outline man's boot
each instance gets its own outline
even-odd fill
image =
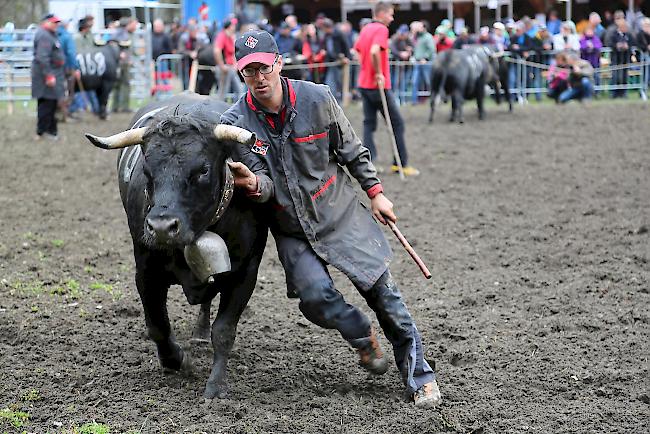
[[[421,408],[433,408],[441,403],[441,394],[436,381],[435,378],[433,381],[425,384],[416,391],[413,395],[414,402],[416,407]]]
[[[381,375],[388,371],[388,364],[375,334],[374,328],[372,328],[370,336],[368,339],[368,344],[357,349],[359,356],[359,365],[374,375]]]

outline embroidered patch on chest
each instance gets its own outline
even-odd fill
[[[252,147],[251,150],[253,152],[264,156],[268,153],[269,144],[265,143],[258,139]]]

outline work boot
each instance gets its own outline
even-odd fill
[[[359,356],[359,365],[374,375],[381,375],[388,371],[388,364],[376,336],[375,332],[373,327],[370,335],[368,345],[357,349]]]
[[[441,403],[441,394],[436,381],[435,378],[433,381],[425,384],[416,391],[413,395],[413,399],[416,407],[421,408],[433,408]]]

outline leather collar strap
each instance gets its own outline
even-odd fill
[[[231,171],[228,163],[234,162],[229,156],[225,161],[224,174],[224,183],[221,198],[218,206],[214,216],[210,222],[210,226],[216,224],[218,220],[222,217],[229,205],[234,193],[234,178]]]

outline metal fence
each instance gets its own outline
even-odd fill
[[[131,98],[141,103],[153,96],[157,99],[164,99],[183,89],[194,90],[198,69],[214,74],[219,72],[212,66],[199,66],[195,61],[193,69],[179,54],[161,55],[155,62],[151,62],[146,55],[146,31],[136,31],[131,73]],[[0,31],[0,101],[7,101],[8,111],[12,112],[16,101],[26,106],[31,97],[31,65],[33,54],[33,41],[34,31],[16,30],[10,33]],[[647,100],[648,86],[650,75],[650,55],[633,48],[630,60],[620,65],[613,62],[611,48],[602,48],[600,57],[601,65],[594,73],[594,89],[597,94],[606,94],[616,91],[638,91],[643,100]],[[556,52],[544,51],[524,59],[506,51],[506,59],[509,64],[509,83],[512,95],[522,104],[533,98],[540,101],[548,91],[547,71],[553,63]],[[430,95],[430,78],[431,62],[422,64],[411,61],[391,61],[390,70],[393,91],[399,103],[415,102]],[[346,63],[330,62],[314,64],[285,64],[283,71],[296,77],[328,83],[327,68],[336,68],[338,75],[336,85],[340,90],[339,96],[344,106],[352,99],[359,67],[357,62]],[[219,97],[234,100],[239,95],[219,93],[220,83],[218,77],[215,81]],[[109,39],[109,30],[94,35],[99,38]]]
[[[630,60],[623,63],[613,63],[611,47],[604,47],[600,53],[600,67],[594,69],[594,89],[597,94],[606,95],[618,90],[625,92],[632,91],[638,91],[641,98],[646,102],[650,75],[650,55],[635,48],[631,50]],[[544,51],[525,58],[519,57],[509,52],[504,52],[505,58],[509,65],[509,83],[511,94],[520,103],[526,103],[533,98],[539,102],[548,91],[547,71],[554,62],[556,51]],[[390,61],[392,87],[397,99],[402,104],[413,101],[414,74],[419,65],[411,61]],[[420,84],[415,94],[419,97],[425,97],[430,95],[430,79],[428,75],[425,82]],[[431,61],[426,67],[431,68]]]
[[[33,38],[34,32],[25,30],[17,30],[10,33],[0,31],[0,101],[4,101],[8,102],[8,109],[11,114],[14,111],[14,102],[23,102],[24,106],[31,98],[31,64],[33,55],[32,51],[33,47]]]
[[[35,30],[15,30],[11,32],[0,31],[0,101],[6,101],[9,113],[13,112],[15,103],[22,102],[24,108],[31,97],[31,65],[33,57],[33,41]],[[135,53],[131,58],[132,65],[130,69],[131,99],[140,103],[149,97],[151,92],[152,73],[151,68],[152,63],[147,59],[145,39],[147,36],[145,31],[136,31],[134,35],[134,45],[133,49]],[[95,34],[96,38],[107,40],[110,35],[110,31],[106,30]]]
[[[609,95],[614,91],[638,91],[641,98],[647,101],[648,85],[650,77],[650,56],[636,49],[632,49],[631,61],[620,64],[612,64],[612,50],[606,47],[601,50],[600,67],[594,69],[594,89],[597,95]],[[524,59],[509,52],[503,53],[509,69],[509,86],[512,97],[522,104],[527,103],[533,99],[539,101],[548,93],[548,84],[547,71],[554,62],[556,51],[543,51]],[[391,61],[389,64],[393,93],[400,104],[419,101],[431,95],[430,81],[432,61],[424,64],[411,61]],[[312,64],[292,64],[283,66],[283,73],[292,77],[310,80],[328,84],[326,69],[337,66],[341,77],[338,83],[342,103],[347,105],[355,91],[355,85],[359,67],[358,61],[345,64],[337,62],[327,62]],[[199,66],[200,69],[209,69],[214,71],[214,67]],[[489,89],[488,94],[492,94],[493,90]],[[237,95],[227,95],[233,97]]]

